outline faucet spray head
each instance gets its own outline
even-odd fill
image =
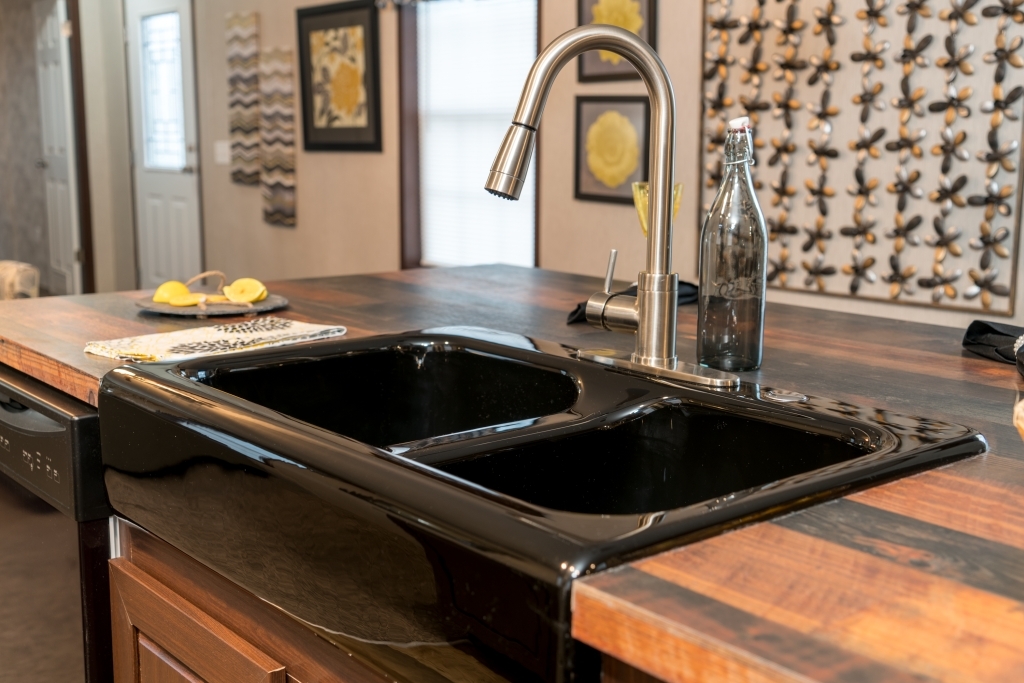
[[[485,189],[496,196],[511,200],[519,199],[535,147],[536,133],[534,129],[519,123],[513,123],[508,129],[493,163],[485,184]]]

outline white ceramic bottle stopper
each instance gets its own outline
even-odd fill
[[[744,116],[733,119],[729,121],[729,126],[730,130],[740,130],[747,129],[751,128],[750,124],[750,120],[748,116]]]

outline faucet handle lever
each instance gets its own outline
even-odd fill
[[[616,249],[611,249],[610,251],[608,264],[605,277],[604,290],[605,293],[611,293],[613,284],[613,277],[618,253]]]

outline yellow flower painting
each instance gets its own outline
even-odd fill
[[[369,123],[367,96],[365,83],[366,61],[363,25],[314,30],[309,33],[311,78],[313,94],[313,125],[317,128],[353,128],[366,127]]]
[[[587,130],[586,139],[587,166],[593,176],[608,188],[614,189],[623,185],[638,168],[640,155],[639,134],[632,122],[621,113],[612,109],[601,114]]]
[[[599,0],[592,6],[593,23],[617,26],[638,35],[644,24],[644,20],[641,14],[641,6],[639,0]],[[619,55],[609,51],[601,50],[599,53],[601,61],[609,62],[613,65],[617,65],[624,59]]]

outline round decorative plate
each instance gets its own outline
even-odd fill
[[[139,314],[157,314],[199,318],[228,316],[251,315],[273,311],[287,307],[289,303],[285,297],[271,294],[262,301],[253,303],[251,307],[243,305],[222,304],[208,305],[206,310],[201,310],[198,306],[178,307],[163,303],[156,303],[149,300],[139,300],[136,305],[143,310]]]

